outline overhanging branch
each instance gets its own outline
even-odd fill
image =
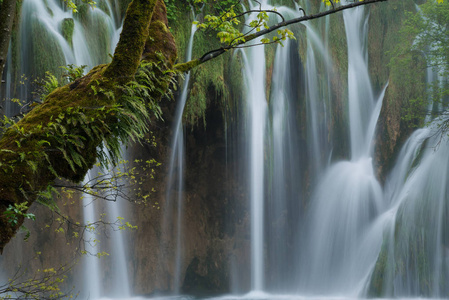
[[[205,54],[200,58],[184,63],[176,65],[175,69],[181,72],[188,72],[190,69],[217,57],[230,50],[238,47],[250,41],[281,28],[294,24],[316,19],[342,11],[360,6],[371,4],[379,2],[384,2],[389,0],[366,0],[345,5],[315,14],[307,15],[278,23],[266,29],[262,30],[258,32],[245,37],[245,41],[241,41],[233,45],[231,45],[210,51]]]

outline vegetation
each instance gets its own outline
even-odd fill
[[[148,123],[152,112],[158,116],[157,102],[168,90],[174,69],[181,72],[187,71],[234,48],[243,47],[248,42],[261,37],[260,43],[280,43],[286,38],[291,36],[291,32],[283,27],[288,25],[325,16],[348,8],[386,0],[370,0],[337,7],[314,15],[310,15],[268,26],[268,14],[280,14],[275,11],[256,10],[257,15],[257,19],[249,24],[251,29],[244,33],[239,31],[239,19],[244,14],[238,14],[233,5],[218,17],[210,16],[205,18],[206,22],[199,25],[203,29],[218,31],[218,36],[222,44],[221,48],[208,52],[200,58],[187,63],[173,66],[177,55],[173,39],[167,28],[167,13],[163,0],[133,0],[127,11],[120,40],[110,64],[97,66],[85,76],[55,90],[45,97],[44,102],[36,107],[21,120],[6,129],[0,142],[0,161],[2,168],[0,175],[0,248],[1,251],[23,222],[23,216],[19,216],[16,224],[9,223],[4,213],[9,207],[26,202],[29,207],[37,198],[39,192],[47,190],[57,178],[62,177],[76,182],[82,180],[87,171],[94,165],[97,159],[105,163],[108,157],[115,161],[119,155],[118,146],[129,138],[139,140],[148,130]],[[263,35],[272,32],[278,32],[271,40],[266,40]],[[104,143],[107,148],[98,147]]]
[[[427,93],[412,100],[409,108],[404,116],[405,121],[415,118],[423,119],[427,115],[442,115],[440,124],[442,132],[447,132],[449,124],[449,120],[444,109],[449,95],[449,87],[446,82],[441,80],[449,75],[449,35],[448,31],[449,21],[449,2],[440,1],[429,1],[419,6],[419,12],[409,12],[405,21],[400,31],[402,41],[396,48],[390,64],[392,68],[400,68],[408,63],[408,60],[412,57],[421,56],[426,63],[425,67],[434,75],[428,78]],[[417,86],[415,81],[411,86]],[[405,76],[413,76],[413,72],[411,74]]]
[[[1,129],[4,133],[0,141],[0,252],[25,221],[36,217],[27,210],[34,202],[52,198],[58,178],[65,178],[78,183],[98,160],[105,166],[117,163],[120,159],[120,143],[127,143],[129,139],[137,141],[147,135],[150,129],[150,120],[161,118],[160,98],[169,93],[175,71],[185,72],[234,48],[247,47],[249,42],[260,38],[257,44],[280,43],[287,38],[293,38],[292,32],[282,27],[295,23],[321,17],[347,8],[385,0],[370,0],[343,6],[328,2],[333,8],[317,15],[309,15],[290,21],[283,21],[270,27],[268,22],[270,14],[279,15],[276,11],[257,10],[257,20],[250,23],[250,31],[240,32],[242,14],[232,1],[224,1],[225,12],[217,16],[209,14],[199,26],[202,30],[217,32],[219,48],[211,50],[200,58],[184,64],[174,65],[176,57],[176,48],[167,27],[166,10],[161,0],[134,0],[128,11],[122,36],[111,64],[98,66],[84,76],[82,70],[73,66],[66,67],[68,81],[65,85],[50,73],[43,85],[42,103],[36,103],[34,108],[18,122],[4,119]],[[197,76],[206,82],[213,76],[217,91],[227,93],[219,75],[223,70],[210,71],[205,64],[197,68]],[[104,223],[78,224],[62,214],[58,220],[67,226],[77,227],[83,232]],[[13,284],[4,287],[3,291],[23,294],[27,297],[46,298],[40,294],[36,296],[22,286]],[[110,179],[106,178],[94,183],[95,187],[115,190]],[[44,287],[41,292],[54,287],[52,283],[41,286],[42,278],[27,284],[26,288]],[[70,41],[74,21],[70,19],[64,25],[65,38]],[[88,186],[72,185],[63,189],[80,190],[98,195]],[[169,18],[177,18],[178,12],[172,1],[166,1],[169,5]],[[206,91],[196,86],[198,102],[204,104]],[[202,117],[203,111],[191,113],[194,121]],[[269,40],[262,35],[270,32],[276,32]],[[55,294],[50,296],[57,298],[62,296],[55,286]],[[133,227],[119,221],[118,227]],[[137,194],[145,199],[147,194]],[[55,274],[51,269],[47,274]],[[106,195],[104,200],[111,200]],[[155,163],[151,161],[148,167]]]
[[[96,67],[86,77],[75,67],[68,67],[69,84],[63,85],[49,75],[44,88],[43,103],[38,105],[22,120],[17,123],[5,119],[3,123],[5,134],[0,142],[2,149],[0,155],[2,169],[0,195],[2,218],[1,225],[10,231],[0,231],[3,247],[25,219],[36,218],[28,210],[35,198],[57,186],[54,181],[61,176],[78,182],[97,159],[105,165],[116,163],[120,159],[119,144],[127,142],[129,137],[137,141],[149,132],[151,119],[162,118],[158,100],[168,93],[175,73],[188,71],[197,66],[195,74],[202,81],[215,85],[215,90],[227,95],[226,87],[219,77],[224,71],[220,68],[211,68],[201,64],[235,48],[248,47],[251,40],[257,44],[279,43],[293,36],[288,29],[277,30],[289,24],[321,17],[344,9],[336,2],[325,1],[332,9],[316,15],[311,15],[269,26],[268,20],[271,14],[277,15],[276,11],[259,10],[257,19],[250,23],[248,32],[241,31],[243,13],[230,1],[225,3],[225,12],[218,15],[209,14],[198,27],[205,32],[217,32],[217,46],[199,58],[184,64],[175,65],[176,49],[168,31],[162,2],[158,1],[155,8],[151,8],[151,1],[135,0],[128,16],[139,18],[139,22],[127,28],[111,64]],[[428,86],[428,95],[423,94],[422,80],[417,74],[427,67],[432,67],[435,74],[442,78],[448,76],[449,64],[449,36],[447,28],[449,21],[449,2],[430,1],[420,6],[419,13],[409,13],[400,35],[402,40],[391,54],[389,99],[412,99],[402,109],[407,109],[404,120],[418,125],[425,114],[442,114],[441,130],[445,132],[449,129],[449,119],[441,109],[447,102],[449,91],[448,82],[436,81]],[[189,106],[192,123],[203,117],[207,91],[200,86],[193,86],[192,94],[199,105]],[[177,19],[180,11],[173,1],[165,1],[169,4],[168,17],[173,20]],[[345,8],[379,1],[373,0],[351,4]],[[378,264],[387,264],[387,258],[382,255]],[[269,39],[262,36],[270,32],[278,33]],[[148,18],[153,18],[149,26],[141,26]],[[35,177],[44,177],[44,181],[31,181]],[[104,186],[111,188],[111,182],[106,180]],[[97,224],[86,224],[83,230]],[[62,218],[65,225],[73,222]],[[72,189],[76,190],[81,187],[77,185]],[[70,32],[70,22],[66,31]],[[119,226],[132,226],[126,223]],[[106,148],[98,147],[104,143]]]

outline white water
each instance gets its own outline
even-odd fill
[[[348,87],[350,159],[333,163],[329,136],[333,134],[329,124],[330,74],[319,74],[317,66],[331,64],[326,48],[327,40],[322,42],[311,24],[307,24],[306,83],[307,122],[309,157],[316,178],[313,182],[311,202],[301,210],[301,168],[306,169],[297,156],[303,155],[296,139],[299,133],[294,122],[296,95],[290,90],[298,82],[290,81],[296,67],[291,65],[290,43],[277,48],[269,106],[266,93],[266,70],[264,46],[243,50],[247,111],[247,163],[251,210],[251,293],[242,297],[226,296],[218,299],[345,299],[364,296],[382,245],[387,239],[387,257],[392,265],[385,270],[386,285],[384,289],[387,296],[416,296],[424,293],[436,297],[447,296],[447,287],[436,278],[447,278],[449,271],[449,244],[444,227],[447,219],[449,148],[445,141],[435,150],[432,146],[438,143],[431,129],[420,129],[407,141],[383,190],[375,177],[372,159],[375,129],[385,91],[373,91],[368,73],[366,45],[367,23],[363,9],[345,11],[344,16],[348,45]],[[182,113],[188,95],[189,73],[185,79],[176,114],[167,193],[167,202],[176,197],[176,226],[175,235],[173,292],[179,293],[186,265],[182,260],[183,244],[182,231],[184,152]],[[65,61],[94,65],[96,60],[86,57],[97,51],[90,50],[80,31],[74,34],[78,47],[72,50],[60,36],[57,25],[60,19],[50,16],[43,6],[29,6],[29,11],[39,12],[50,32],[61,46]],[[98,258],[86,262],[86,285],[92,299],[102,296]],[[412,260],[422,254],[421,262],[428,262],[429,287],[418,287],[423,275],[403,262]],[[117,282],[126,282],[126,264],[123,259],[118,265],[124,277],[116,277]],[[85,220],[95,219],[93,204],[85,206]],[[395,263],[407,266],[401,279],[394,268]],[[186,60],[190,59],[194,30],[193,27]],[[286,221],[277,229],[273,229],[273,220]],[[118,22],[109,19],[106,24],[115,28]],[[125,289],[121,295],[117,291],[116,296],[130,297]],[[294,188],[285,183],[296,181],[298,186]],[[423,252],[416,250],[416,243],[425,248]],[[97,12],[96,17],[106,18],[105,13]],[[283,231],[287,223],[293,233]],[[403,235],[398,238],[395,233],[398,227]],[[118,238],[114,247],[124,243]],[[264,291],[274,291],[279,294],[269,294]],[[92,253],[99,250],[91,247]],[[328,295],[323,297],[308,295]]]
[[[264,178],[264,161],[265,141],[267,106],[267,98],[265,94],[265,89],[261,88],[265,86],[265,59],[264,46],[250,48],[243,52],[244,68],[244,77],[246,89],[247,117],[248,154],[248,179],[251,208],[251,289],[257,291],[263,290],[264,286]],[[249,16],[247,23],[254,17]],[[252,4],[258,6],[258,2]],[[262,0],[262,4],[266,3]]]
[[[296,213],[288,210],[295,209],[286,201],[301,190],[298,188],[288,188],[284,185],[292,178],[300,178],[298,159],[295,158],[297,145],[294,138],[297,134],[296,127],[296,123],[291,113],[294,105],[291,101],[294,94],[291,88],[294,71],[289,65],[290,52],[295,50],[287,40],[284,47],[278,46],[275,59],[275,67],[273,71],[272,87],[270,101],[270,115],[272,116],[271,133],[270,139],[272,156],[271,161],[273,175],[270,186],[271,193],[267,195],[268,199],[267,212],[266,218],[269,220],[282,220],[279,225],[274,228],[269,228],[266,238],[268,262],[272,273],[267,281],[267,285],[282,291],[291,280],[290,264],[285,258],[294,250],[284,247],[292,237],[282,228],[284,223],[296,221],[290,217]]]
[[[370,148],[374,134],[374,130],[380,110],[383,92],[375,110],[374,99],[366,62],[366,48],[363,46],[367,28],[363,8],[343,12],[344,17],[348,48],[348,84],[349,130],[351,150],[351,160],[338,162],[330,166],[319,180],[312,196],[311,204],[306,221],[306,232],[302,241],[304,250],[301,261],[302,271],[300,272],[301,286],[300,291],[311,293],[358,296],[362,292],[377,257],[382,241],[382,231],[373,230],[373,221],[384,209],[382,190],[374,174]]]
[[[99,64],[109,61],[109,54],[114,51],[120,25],[114,17],[114,13],[108,1],[105,1],[108,11],[104,12],[99,8],[90,9],[86,15],[85,19],[81,20],[79,14],[75,14],[61,7],[60,1],[52,0],[24,0],[22,6],[22,13],[20,23],[20,52],[18,56],[18,62],[20,69],[16,70],[17,78],[11,78],[11,61],[10,59],[4,72],[10,76],[7,80],[5,90],[9,91],[6,95],[6,99],[19,98],[25,103],[30,102],[35,96],[31,94],[33,80],[44,77],[46,70],[58,76],[62,73],[60,67],[70,64],[78,66],[87,65],[86,71]],[[70,19],[74,21],[74,27],[72,41],[68,41],[63,37],[62,26],[65,19]],[[20,107],[9,103],[5,103],[10,116],[19,113]],[[115,13],[119,12],[117,7]]]
[[[68,64],[73,64],[78,66],[87,65],[87,70],[101,63],[109,61],[108,53],[112,53],[118,40],[118,35],[121,29],[116,21],[110,4],[106,1],[107,12],[103,12],[100,8],[88,11],[85,23],[80,21],[79,16],[61,7],[60,2],[53,0],[44,1],[26,0],[22,4],[21,31],[20,73],[26,74],[31,80],[36,76],[43,76],[43,72],[48,70],[56,74],[60,73],[59,67]],[[100,259],[95,256],[100,250],[97,243],[99,233],[88,230],[85,236],[85,249],[91,254],[84,257],[83,294],[91,299],[97,299],[104,294],[109,294],[113,291],[104,291],[103,282],[104,276],[101,270]],[[114,233],[111,238],[114,246],[110,256],[115,260],[112,276],[116,282],[115,295],[130,296],[128,277],[126,270],[126,252],[121,233]],[[20,97],[22,101],[30,102],[30,82],[25,80],[18,93],[13,94],[11,88],[14,83],[11,77],[11,59],[9,59],[7,70],[6,98]],[[91,196],[87,195],[82,202],[84,223],[92,222],[98,219],[100,209]],[[61,27],[64,19],[70,19],[74,21],[73,41],[67,41],[63,36]],[[15,108],[7,101],[7,113],[12,116],[18,112],[18,107]],[[111,206],[110,217],[115,218],[119,215],[118,205]],[[90,171],[85,180],[89,181],[96,176],[95,171]],[[118,5],[115,13],[119,14]],[[46,61],[51,63],[46,65]]]
[[[125,229],[119,230],[114,228],[108,235],[108,237],[110,244],[107,251],[109,255],[111,268],[111,278],[109,279],[112,283],[110,288],[105,295],[110,296],[124,298],[131,296],[130,281],[130,274],[127,261],[128,255],[127,246],[129,242],[126,240],[126,236],[130,233]],[[114,223],[120,218],[126,222],[129,220],[129,215],[127,209],[127,200],[119,196],[113,201],[104,202],[106,214],[110,222]],[[118,166],[119,170],[116,169],[108,170],[102,173],[110,173],[119,178],[119,175],[115,175],[117,171],[121,173],[129,171],[123,168],[127,168],[129,163],[127,160],[126,150],[124,146],[122,146],[121,151],[124,163]],[[120,192],[124,194],[131,193],[126,187],[129,183],[124,179],[117,179],[117,185],[122,185]]]
[[[320,62],[323,66],[329,75],[332,71],[332,64],[330,56],[325,46],[316,32],[316,30],[311,23],[307,22],[305,24],[307,31],[307,55],[305,69],[307,75],[305,79],[306,83],[305,89],[306,93],[307,109],[308,131],[307,138],[309,151],[314,154],[312,158],[313,163],[311,168],[312,172],[311,176],[314,182],[328,164],[328,160],[330,152],[329,137],[330,133],[328,116],[330,115],[327,102],[330,102],[330,75],[325,78],[319,74]]]
[[[96,204],[94,197],[86,194],[83,199],[82,203],[83,209],[83,220],[85,225],[93,226],[93,228],[86,230],[84,240],[84,248],[87,252],[84,258],[83,265],[84,263],[83,286],[83,293],[86,298],[93,299],[98,299],[102,293],[102,272],[100,271],[99,258],[95,255],[100,252],[99,250],[98,244],[99,238],[98,233],[95,229],[96,225],[89,225],[99,218],[96,212]],[[85,184],[96,178],[96,171],[91,169],[82,183]]]
[[[123,298],[128,297],[131,295],[129,278],[130,276],[128,269],[127,262],[128,253],[126,247],[127,243],[125,235],[130,234],[124,230],[112,232],[110,239],[112,240],[111,253],[109,253],[112,260],[112,289],[107,293],[112,296]],[[107,203],[107,209],[110,222],[115,222],[119,217],[128,220],[126,211],[125,199],[119,198],[116,202]]]
[[[363,8],[344,13],[349,52],[348,70],[348,96],[352,161],[337,163],[326,168],[326,142],[320,137],[325,137],[327,108],[321,88],[330,84],[322,84],[316,70],[315,52],[310,43],[307,52],[307,91],[308,115],[313,156],[312,170],[318,174],[322,168],[325,172],[318,181],[305,222],[306,233],[302,235],[299,245],[301,255],[299,267],[299,291],[324,294],[335,293],[356,296],[361,292],[377,257],[382,241],[382,231],[371,229],[372,222],[384,209],[382,190],[375,177],[370,155],[375,126],[380,110],[383,92],[374,110],[375,102],[367,70],[365,40],[367,28]],[[288,50],[278,50],[273,78],[272,131],[273,165],[266,174],[265,162],[267,125],[267,110],[265,90],[265,80],[264,48],[246,50],[243,55],[245,81],[247,89],[248,170],[251,210],[251,257],[252,291],[265,291],[265,267],[264,256],[274,257],[271,268],[277,263],[287,268],[280,274],[292,274],[284,264],[290,262],[281,256],[287,254],[285,237],[278,237],[279,247],[266,245],[265,225],[289,211],[289,203],[302,201],[293,195],[287,195],[284,185],[291,175],[297,178],[299,174],[289,174],[285,161],[284,152],[292,138],[286,114],[289,94]],[[269,207],[270,211],[265,213],[265,181],[267,177],[273,180],[272,192],[274,203]],[[309,24],[308,31],[326,65],[330,62],[325,49]],[[366,240],[363,236],[373,231],[372,239]],[[288,161],[292,165],[296,162],[289,156]],[[276,254],[266,253],[265,248]]]
[[[185,163],[184,158],[184,131],[182,121],[184,109],[188,97],[190,77],[190,72],[186,74],[179,98],[178,97],[175,116],[173,124],[173,136],[171,144],[172,152],[170,158],[168,172],[168,178],[166,192],[166,200],[163,224],[162,227],[167,228],[172,221],[172,204],[176,203],[176,209],[177,213],[176,218],[176,230],[173,230],[173,236],[175,236],[176,244],[174,263],[174,275],[172,290],[178,295],[182,285],[182,269],[183,263],[182,259],[183,241],[183,209],[184,201],[183,197],[184,179],[184,167]],[[186,62],[192,59],[193,38],[197,28],[196,24],[192,22],[191,32],[186,55]],[[167,229],[164,232],[169,232]],[[175,189],[175,182],[177,184]],[[174,200],[176,196],[176,202]]]

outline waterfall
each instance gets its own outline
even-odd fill
[[[330,152],[330,147],[328,137],[330,133],[328,127],[330,123],[327,116],[330,115],[326,100],[330,101],[330,81],[328,76],[326,81],[318,72],[319,68],[319,63],[317,55],[320,55],[327,73],[331,74],[331,61],[329,53],[312,25],[306,22],[305,25],[307,29],[307,54],[305,70],[306,70],[306,91],[308,130],[308,138],[309,152],[313,154],[312,177],[314,182],[327,165]]]
[[[187,100],[190,77],[190,72],[185,75],[184,83],[179,97],[173,124],[173,136],[171,146],[172,152],[170,158],[168,172],[168,178],[166,192],[166,200],[163,224],[163,228],[168,228],[172,217],[172,205],[176,202],[176,230],[173,229],[173,234],[176,238],[174,256],[174,265],[173,284],[172,288],[175,293],[179,294],[182,284],[182,258],[183,242],[182,238],[183,216],[183,205],[184,200],[183,196],[184,182],[184,135],[182,121],[184,109]],[[186,55],[186,62],[192,59],[193,38],[197,27],[195,23],[192,23],[191,32]],[[165,229],[165,232],[170,232],[169,230]],[[176,188],[174,183],[177,183]]]
[[[348,48],[348,93],[349,105],[351,158],[355,160],[367,154],[365,144],[372,142],[367,140],[367,127],[369,123],[365,121],[370,120],[373,109],[374,101],[373,92],[368,72],[368,68],[366,56],[366,49],[363,38],[367,36],[367,23],[368,19],[364,16],[364,8],[357,8],[353,10],[345,11],[344,18]]]
[[[89,69],[99,64],[109,61],[109,54],[114,52],[120,30],[118,17],[120,13],[119,6],[115,6],[115,12],[108,1],[101,1],[105,4],[106,12],[100,8],[88,9],[83,13],[74,14],[63,7],[60,1],[52,0],[24,0],[21,8],[20,31],[20,53],[15,54],[18,59],[18,69],[14,70],[12,62],[12,53],[14,49],[10,46],[6,68],[5,109],[6,116],[15,116],[19,111],[19,106],[15,107],[9,100],[15,97],[20,98],[23,102],[28,102],[35,97],[32,93],[32,80],[43,77],[45,71],[49,71],[58,76],[62,73],[60,67],[69,64],[80,65],[86,65]],[[89,229],[85,233],[85,250],[90,253],[84,257],[83,266],[83,284],[84,290],[82,294],[91,299],[97,299],[104,294],[109,294],[103,287],[103,276],[100,261],[96,254],[101,251],[97,242],[100,234]],[[114,242],[113,256],[119,266],[113,275],[117,280],[115,295],[129,296],[130,294],[125,262],[126,256],[122,237],[118,232],[118,236],[114,234],[111,238]],[[83,219],[86,224],[93,222],[99,218],[100,205],[94,201],[94,197],[86,195],[82,202]],[[90,182],[96,176],[95,171],[90,170],[83,183]],[[111,209],[110,214],[114,220],[118,214],[118,208],[115,202]],[[23,76],[23,78],[14,78],[14,72]],[[23,84],[17,84],[23,80]]]
[[[265,84],[265,55],[263,46],[249,48],[243,52],[247,108],[247,136],[249,142],[247,147],[248,177],[249,191],[251,207],[251,287],[253,291],[259,291],[263,290],[264,284],[264,180],[264,161],[267,101],[264,88]]]
[[[11,60],[6,64],[5,74],[19,74],[7,79],[6,90],[10,90],[6,98],[18,98],[25,103],[29,102],[36,97],[32,93],[32,87],[34,79],[43,79],[46,71],[50,71],[58,77],[62,72],[61,66],[72,64],[79,66],[86,65],[89,70],[96,65],[110,61],[109,54],[113,52],[118,38],[116,38],[120,25],[114,18],[114,13],[108,1],[104,1],[107,11],[102,11],[99,7],[75,14],[63,8],[58,0],[42,0],[25,0],[22,5],[20,25],[20,53],[16,54],[17,58],[18,69],[13,70],[13,66]],[[20,107],[15,107],[10,103],[5,103],[11,116],[19,113]],[[19,51],[12,47],[9,56],[12,51]]]
[[[129,279],[130,275],[128,271],[127,262],[128,255],[126,250],[127,242],[125,238],[127,232],[123,232],[120,230],[111,234],[110,238],[112,242],[110,253],[110,257],[113,258],[112,264],[113,288],[108,294],[114,298],[119,297],[123,298],[128,297],[131,295]],[[115,222],[119,217],[127,220],[126,207],[125,203],[123,203],[124,199],[119,198],[115,201],[107,204],[107,209],[110,222]]]
[[[344,12],[348,51],[348,84],[349,130],[351,149],[351,160],[338,162],[330,165],[318,181],[312,196],[310,208],[306,216],[305,226],[306,230],[302,242],[300,281],[300,291],[312,293],[350,295],[357,296],[362,292],[377,257],[382,241],[382,234],[373,229],[374,220],[385,208],[381,187],[374,174],[371,156],[371,146],[384,92],[379,96],[376,107],[368,72],[363,38],[366,37],[367,24],[362,7]],[[313,56],[308,56],[309,61],[313,62]],[[309,86],[309,90],[314,91],[313,86]],[[371,232],[370,239],[365,238]]]
[[[285,41],[283,45],[250,47],[236,51],[243,60],[242,76],[245,88],[241,115],[244,119],[239,126],[244,135],[240,160],[243,176],[227,170],[226,176],[242,176],[241,190],[247,189],[248,215],[240,218],[237,230],[245,231],[244,243],[227,231],[213,246],[230,242],[220,255],[233,257],[225,261],[232,261],[230,285],[244,287],[246,278],[239,277],[242,267],[238,264],[248,257],[250,273],[247,299],[312,298],[353,298],[370,296],[413,297],[424,295],[435,297],[447,297],[449,290],[446,282],[449,277],[449,192],[447,186],[449,178],[449,144],[446,136],[439,140],[437,119],[428,127],[416,130],[405,143],[383,186],[378,182],[373,161],[376,126],[388,84],[381,91],[374,91],[369,74],[367,38],[369,14],[360,7],[342,12],[347,44],[347,85],[336,91],[333,80],[336,62],[332,60],[329,44],[329,18],[316,22],[306,22],[301,29],[305,36],[301,41]],[[63,9],[57,0],[24,0],[21,24],[21,52],[18,72],[26,74],[31,78],[42,76],[44,70],[50,69],[57,74],[59,65],[74,64],[92,66],[109,61],[108,55],[116,44],[120,30],[119,0],[107,1],[102,6],[81,16]],[[185,165],[185,132],[182,124],[184,108],[189,95],[190,73],[187,73],[181,88],[174,115],[164,205],[159,228],[152,228],[156,233],[160,258],[147,259],[160,266],[159,274],[165,281],[154,292],[172,291],[169,299],[180,298],[187,268],[192,265],[186,258],[193,252],[185,238],[186,219],[185,179],[187,172]],[[94,256],[84,256],[82,264],[83,295],[95,300],[104,297],[131,298],[130,282],[137,263],[145,260],[131,258],[122,232],[110,234],[111,264],[106,264]],[[93,222],[105,208],[111,222],[126,214],[126,207],[118,202],[101,205],[86,195],[82,204],[84,223]],[[13,58],[9,52],[5,75],[6,83],[4,91],[8,99],[17,96],[28,101],[32,96],[29,82],[14,90]],[[198,266],[201,277],[208,278],[210,265],[218,269],[221,262],[213,257],[194,257],[203,264]],[[338,132],[332,114],[336,113],[333,100],[339,92],[342,99],[342,132]],[[86,231],[86,250],[94,254],[104,250],[95,244],[97,233]],[[347,156],[332,153],[337,146],[335,136],[346,136],[348,142]],[[248,9],[272,9],[270,0],[250,1]],[[296,10],[280,6],[277,10],[287,18],[302,16],[296,3]],[[185,60],[191,60],[196,25],[192,24]],[[238,139],[225,132],[226,166],[228,162],[228,146]],[[7,114],[12,115],[18,111],[8,101],[4,106]],[[428,68],[428,80],[444,80]],[[73,32],[69,36],[63,27],[73,22]],[[85,179],[85,183],[96,176],[91,170]],[[381,286],[378,294],[373,292],[373,285]],[[252,13],[246,19],[247,24],[255,17]],[[225,122],[234,122],[233,117],[228,117]],[[267,60],[269,51],[276,54]],[[50,49],[53,57],[47,60]]]
[[[13,116],[13,113],[11,109],[11,100],[10,102],[11,96],[11,84],[8,83],[11,83],[11,68],[6,68],[5,71],[6,74],[5,79],[5,84],[6,88],[4,92],[5,94],[5,102],[1,101],[1,103],[5,103],[3,105],[3,111],[6,116],[11,117]],[[10,44],[8,52],[6,65],[11,65],[12,61],[11,46]],[[0,89],[0,96],[2,96],[1,91],[2,93],[2,89]],[[0,83],[3,87],[3,84],[0,78]]]
[[[121,298],[130,297],[131,293],[130,286],[130,274],[127,263],[128,255],[127,247],[128,243],[126,239],[127,231],[119,229],[111,232],[108,236],[110,243],[108,246],[108,253],[111,258],[111,277],[112,287],[105,295],[115,298],[119,297]],[[110,223],[115,223],[120,217],[127,221],[129,218],[129,214],[127,210],[126,200],[119,196],[113,201],[106,201],[105,206],[105,211]],[[122,179],[118,173],[128,172],[120,168],[126,168],[130,162],[127,160],[126,149],[122,144],[121,150],[123,162],[116,168],[102,172],[118,178],[117,186],[121,186],[121,194],[133,193],[125,187],[129,184],[126,179]]]
[[[84,264],[84,295],[90,299],[99,299],[102,293],[102,278],[100,268],[99,259],[96,255],[99,251],[97,233],[94,225],[93,228],[88,228],[85,233],[84,241],[84,248],[87,252],[83,262]],[[89,194],[86,194],[83,199],[82,203],[83,209],[83,218],[84,224],[88,225],[94,222],[99,217],[96,213],[96,205],[99,204],[94,202],[94,197]],[[92,183],[96,175],[94,168],[86,176],[83,183],[86,184]]]

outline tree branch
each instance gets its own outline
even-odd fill
[[[316,19],[339,12],[348,9],[356,7],[375,3],[389,1],[387,0],[365,0],[337,7],[326,11],[311,15],[307,15],[278,23],[266,29],[260,31],[251,35],[247,36],[244,41],[239,42],[233,45],[226,46],[221,48],[210,51],[205,54],[200,58],[188,62],[175,65],[175,69],[181,72],[187,72],[194,67],[195,67],[217,57],[232,49],[237,48],[241,45],[276,30],[293,24],[300,23],[311,20]]]

